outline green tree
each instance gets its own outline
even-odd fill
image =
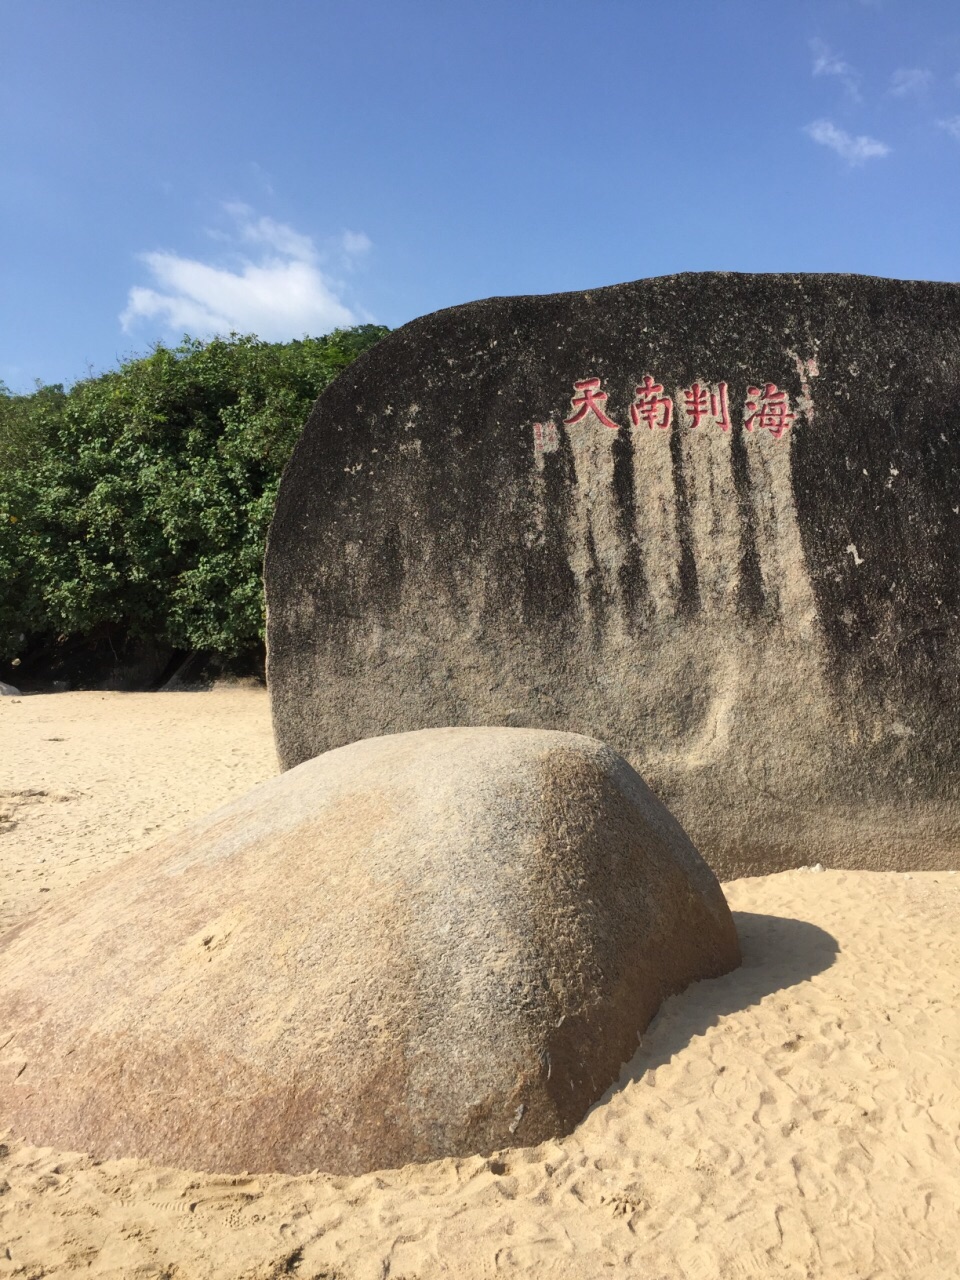
[[[9,449],[7,465],[0,470],[0,656],[11,657],[24,646],[19,636],[112,634],[124,639],[149,639],[187,650],[208,650],[229,660],[255,651],[263,638],[262,562],[265,539],[282,470],[319,391],[387,330],[369,325],[282,345],[238,335],[206,342],[186,337],[175,349],[159,345],[148,356],[123,363],[116,371],[81,381],[64,394],[62,387],[43,387],[30,397],[0,396],[0,446]]]

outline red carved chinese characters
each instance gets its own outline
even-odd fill
[[[729,409],[729,385],[726,381],[702,384],[696,381],[686,388],[677,388],[675,396],[665,393],[664,386],[647,372],[635,389],[635,398],[628,408],[633,427],[644,425],[651,431],[670,431],[676,413],[678,426],[696,430],[702,426],[730,433],[732,422]],[[742,427],[750,433],[765,431],[779,442],[803,414],[809,422],[813,410],[806,381],[796,413],[792,408],[788,393],[772,382],[748,387]],[[601,387],[601,378],[593,377],[574,381],[570,416],[562,421],[569,427],[590,418],[615,432],[620,427],[604,410],[609,395]],[[533,423],[534,451],[537,459],[560,448],[557,423],[551,421]],[[801,374],[802,379],[817,372],[816,363],[808,361]]]
[[[665,396],[663,385],[655,383],[650,375],[645,375],[641,384],[636,387],[636,398],[630,407],[630,415],[634,425],[639,426],[642,420],[651,431],[655,428],[669,430],[672,421],[673,401],[669,396]]]
[[[557,451],[559,445],[556,425],[552,420],[545,423],[536,422],[533,424],[534,448],[536,454],[551,453]]]
[[[683,408],[688,419],[688,426],[692,429],[696,429],[705,418],[724,431],[729,431],[730,427],[728,404],[728,384],[721,381],[715,390],[710,387],[701,387],[699,383],[695,383],[689,388],[683,391]]]
[[[619,430],[618,425],[605,414],[601,406],[608,398],[607,393],[600,390],[600,377],[574,381],[574,390],[580,393],[571,398],[571,408],[576,411],[565,421],[565,425],[572,425],[579,422],[591,413],[604,425],[613,430]]]
[[[790,411],[787,393],[778,389],[775,383],[766,383],[763,391],[756,387],[748,387],[744,424],[746,431],[768,430],[774,440],[779,440],[792,425],[796,415]]]

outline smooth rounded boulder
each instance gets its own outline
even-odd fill
[[[735,968],[741,958],[734,924],[719,884],[682,829],[627,763],[605,744],[578,735],[534,730],[447,728],[360,741],[301,764],[83,887],[67,902],[34,916],[0,939],[0,1116],[31,1143],[213,1170],[348,1173],[534,1143],[569,1132],[614,1080],[666,995]]]

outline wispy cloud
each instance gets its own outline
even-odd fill
[[[227,261],[206,262],[161,249],[140,255],[152,278],[153,287],[133,286],[120,319],[125,331],[151,320],[176,333],[187,331],[197,336],[235,332],[254,333],[267,340],[281,341],[356,323],[357,317],[341,298],[339,286],[320,268],[320,256],[312,238],[272,218],[257,215],[249,206],[234,203],[224,206],[231,223],[230,231],[213,234],[227,249]],[[346,232],[338,247],[348,261],[371,247],[364,233]]]
[[[860,74],[853,66],[831,51],[828,45],[821,39],[810,40],[810,47],[814,57],[812,71],[813,77],[828,76],[837,78],[851,98],[857,101],[861,101],[860,84]]]
[[[341,237],[341,245],[344,253],[351,259],[360,257],[369,252],[372,247],[372,242],[366,234],[346,230]]]
[[[884,157],[890,153],[891,148],[883,142],[865,135],[852,136],[827,120],[821,119],[806,126],[804,132],[814,141],[833,150],[851,165],[861,164],[868,159]]]
[[[912,96],[922,97],[928,92],[933,80],[933,74],[930,70],[922,68],[902,68],[895,70],[891,78],[890,92],[895,96],[902,97]]]
[[[938,126],[947,132],[958,141],[960,141],[960,115],[945,119],[941,119],[937,121]]]
[[[296,231],[287,224],[280,223],[267,216],[256,217],[254,209],[243,203],[235,202],[225,204],[224,209],[228,216],[234,220],[234,227],[228,233],[220,233],[219,238],[229,241],[233,239],[274,251],[282,256],[305,262],[316,262],[317,254],[312,238]]]

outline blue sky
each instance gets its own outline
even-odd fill
[[[491,295],[574,290],[682,270],[853,271],[912,278],[960,280],[960,7],[955,0],[454,0],[164,0],[0,0],[0,377],[12,390],[31,390],[35,379],[67,383],[183,334],[241,331],[281,340],[370,319],[393,327],[433,309]]]

